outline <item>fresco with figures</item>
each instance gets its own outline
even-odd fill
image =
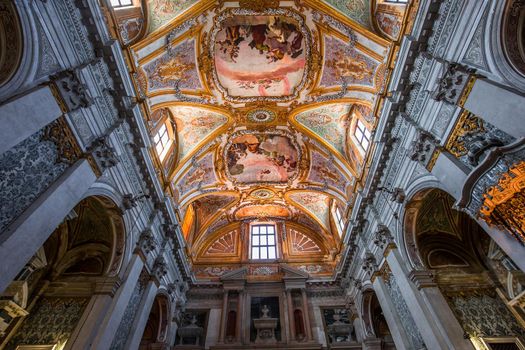
[[[221,25],[221,29],[215,38],[215,64],[219,82],[230,96],[250,97],[255,96],[285,96],[292,95],[294,88],[298,86],[302,79],[306,63],[305,54],[305,40],[298,22],[288,17],[282,16],[237,16],[226,19]]]
[[[233,138],[226,152],[228,174],[235,182],[245,183],[268,182],[281,183],[286,182],[297,175],[299,156],[297,148],[288,136],[270,133],[243,133]]]
[[[335,270],[342,237],[334,231],[332,206],[335,202],[348,215],[363,181],[365,164],[369,150],[362,149],[356,136],[357,119],[372,135],[380,109],[379,98],[388,84],[392,42],[384,31],[403,29],[387,26],[392,8],[383,6],[381,14],[374,12],[379,4],[364,0],[236,1],[147,0],[146,36],[127,46],[136,69],[134,79],[141,95],[153,112],[146,122],[154,142],[163,122],[170,126],[168,151],[155,159],[167,197],[172,197],[177,215],[184,224],[187,245],[192,251],[191,261],[209,278],[218,279],[220,275],[243,264],[252,222],[269,222],[275,225],[276,231],[296,243],[289,247],[294,256],[291,263],[309,273],[323,276]],[[217,273],[209,262],[224,261]]]

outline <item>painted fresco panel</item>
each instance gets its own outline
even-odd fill
[[[178,106],[176,107],[170,107],[176,126],[177,136],[179,151],[179,159],[182,159],[193,151],[199,143],[229,121],[225,115],[201,108],[188,106]]]
[[[181,197],[182,197],[189,192],[199,187],[203,187],[217,182],[217,180],[214,169],[213,161],[213,157],[212,153],[208,153],[208,154],[198,161],[196,163],[182,178],[177,185]]]
[[[235,16],[226,19],[221,25],[221,29],[215,38],[215,66],[219,82],[230,96],[246,97],[261,96],[288,96],[293,94],[294,88],[301,83],[306,63],[305,54],[305,40],[298,22],[291,18],[284,16]]]
[[[153,32],[177,16],[177,15],[186,10],[192,5],[198,1],[196,0],[148,0],[149,18],[149,32]]]
[[[330,216],[329,205],[330,197],[324,194],[317,192],[298,192],[290,194],[290,198],[296,203],[303,207],[321,223],[327,228],[330,228],[329,221],[329,214]]]
[[[234,181],[242,183],[270,182],[275,183],[284,183],[296,176],[298,172],[298,164],[299,156],[298,151],[292,140],[288,136],[274,133],[244,133],[233,138],[227,147],[226,154],[226,162],[229,175]]]
[[[143,68],[146,74],[148,83],[147,87],[148,91],[152,91],[166,89],[174,89],[178,84],[180,89],[187,90],[193,90],[202,89],[198,71],[196,65],[195,39],[192,38],[181,42],[172,47],[165,53],[156,59],[144,65]]]
[[[332,6],[343,13],[349,18],[354,21],[362,25],[367,28],[371,28],[370,21],[370,0],[325,0],[325,2]]]
[[[379,62],[377,62],[359,52],[352,45],[332,36],[324,36],[324,43],[325,61],[320,86],[327,87],[340,86],[342,78],[349,84],[356,84],[374,87],[374,76]]]
[[[346,194],[346,185],[349,183],[346,178],[343,174],[334,164],[334,160],[326,157],[320,153],[316,151],[312,151],[311,156],[311,168],[309,176],[309,181],[316,183],[322,184],[326,184],[333,187],[337,188],[341,193]]]
[[[334,104],[318,107],[299,114],[295,117],[296,121],[317,135],[323,140],[324,140],[342,155],[345,155],[345,149],[346,131],[349,125],[349,121],[348,117],[351,106],[351,104]]]

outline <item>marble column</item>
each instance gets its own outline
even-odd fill
[[[373,287],[376,295],[381,306],[382,311],[391,333],[397,350],[407,350],[411,349],[407,334],[402,326],[402,323],[396,310],[395,306],[392,301],[382,276],[377,276],[373,282]],[[366,349],[376,349],[376,343],[370,339],[367,339],[370,341],[369,348],[367,345]],[[364,343],[366,347],[367,338],[366,338]]]
[[[287,308],[288,312],[289,322],[290,335],[291,341],[295,341],[296,340],[295,327],[294,310],[293,301],[290,289],[286,289]]]
[[[414,283],[419,290],[423,301],[427,306],[441,333],[448,338],[454,349],[474,350],[472,343],[467,339],[464,338],[464,332],[462,328],[441,292],[437,286],[433,281],[430,272],[426,271],[414,271],[409,274],[409,277]]]
[[[301,292],[303,304],[303,316],[305,320],[305,325],[307,336],[308,341],[312,341],[313,339],[311,325],[310,320],[308,303],[306,294],[306,290],[302,287]]]
[[[35,89],[25,94],[0,105],[0,122],[2,126],[0,129],[0,155],[38,131],[62,115],[62,111],[54,96],[49,86],[43,86]]]
[[[113,278],[107,278],[105,282],[96,283],[94,294],[91,298],[77,326],[71,335],[64,349],[65,350],[82,349],[80,348],[88,349],[91,341],[94,337],[100,326],[103,322],[107,311],[110,307],[114,296],[120,285],[120,280],[117,276]]]
[[[418,326],[421,335],[428,349],[473,350],[471,343],[462,338],[463,333],[460,327],[456,327],[451,323],[447,324],[447,322],[451,322],[450,315],[444,311],[438,312],[431,307],[416,287],[410,280],[404,266],[403,258],[400,255],[398,249],[391,249],[386,257],[387,261],[401,291],[403,297],[415,322]],[[443,320],[439,320],[439,316],[445,317]],[[441,308],[446,305],[440,305]]]
[[[88,349],[105,350],[110,348],[114,337],[139,278],[144,266],[143,258],[138,254],[134,254],[129,262],[127,270],[125,274],[126,278],[113,299],[110,307],[105,310],[106,314],[103,322],[98,327],[98,332],[94,338],[82,339],[78,339],[78,346],[72,346],[71,349]]]
[[[227,315],[228,303],[228,297],[229,291],[225,289],[223,296],[223,300],[221,316],[220,328],[219,337],[219,343],[224,343],[225,334],[226,330]]]
[[[4,291],[7,287],[29,260],[38,250],[71,210],[82,200],[83,196],[97,178],[87,160],[81,159],[71,166],[12,223],[7,228],[0,236],[0,255],[4,261],[9,263],[0,264],[0,292]]]
[[[523,121],[523,107],[525,104],[525,96],[514,91],[508,88],[483,78],[477,78],[473,86],[463,107],[499,129],[514,137],[519,138],[525,136],[525,124]]]
[[[158,283],[155,277],[151,277],[150,281],[148,283],[144,292],[132,326],[132,332],[130,332],[130,337],[126,343],[125,349],[138,349],[151,311],[158,289]]]

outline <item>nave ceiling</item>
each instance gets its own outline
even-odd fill
[[[391,33],[401,33],[404,6],[398,6],[396,20],[383,27],[376,19],[378,4],[363,0],[345,1],[183,1],[151,0],[143,3],[142,13],[147,14],[140,29],[135,28],[122,37],[122,30],[129,21],[121,21],[121,39],[128,44],[129,61],[139,95],[146,101],[146,125],[152,137],[152,155],[165,191],[171,196],[187,242],[188,254],[199,278],[215,278],[248,262],[246,232],[252,222],[274,222],[284,243],[282,249],[286,262],[313,275],[331,276],[338,261],[345,229],[339,226],[334,214],[338,210],[345,219],[350,216],[355,192],[359,190],[366,173],[368,158],[374,146],[372,139],[393,60],[393,40],[382,28]]]

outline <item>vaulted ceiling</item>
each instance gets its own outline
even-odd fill
[[[375,11],[382,5],[367,0],[293,1],[258,0],[246,1],[149,0],[141,7],[142,23],[131,15],[118,17],[121,28],[129,28],[121,38],[128,46],[131,70],[142,98],[149,102],[146,124],[152,136],[152,154],[166,192],[173,199],[188,246],[188,253],[199,276],[213,278],[246,261],[245,231],[249,222],[270,220],[280,228],[287,261],[312,274],[331,274],[343,241],[333,214],[337,207],[345,218],[350,215],[354,196],[366,174],[366,163],[375,144],[365,144],[355,128],[365,128],[373,134],[392,63],[391,43],[401,31],[404,7],[393,7],[393,13]],[[395,22],[377,20],[384,15],[394,15]],[[166,134],[165,142],[159,141],[162,133]]]

